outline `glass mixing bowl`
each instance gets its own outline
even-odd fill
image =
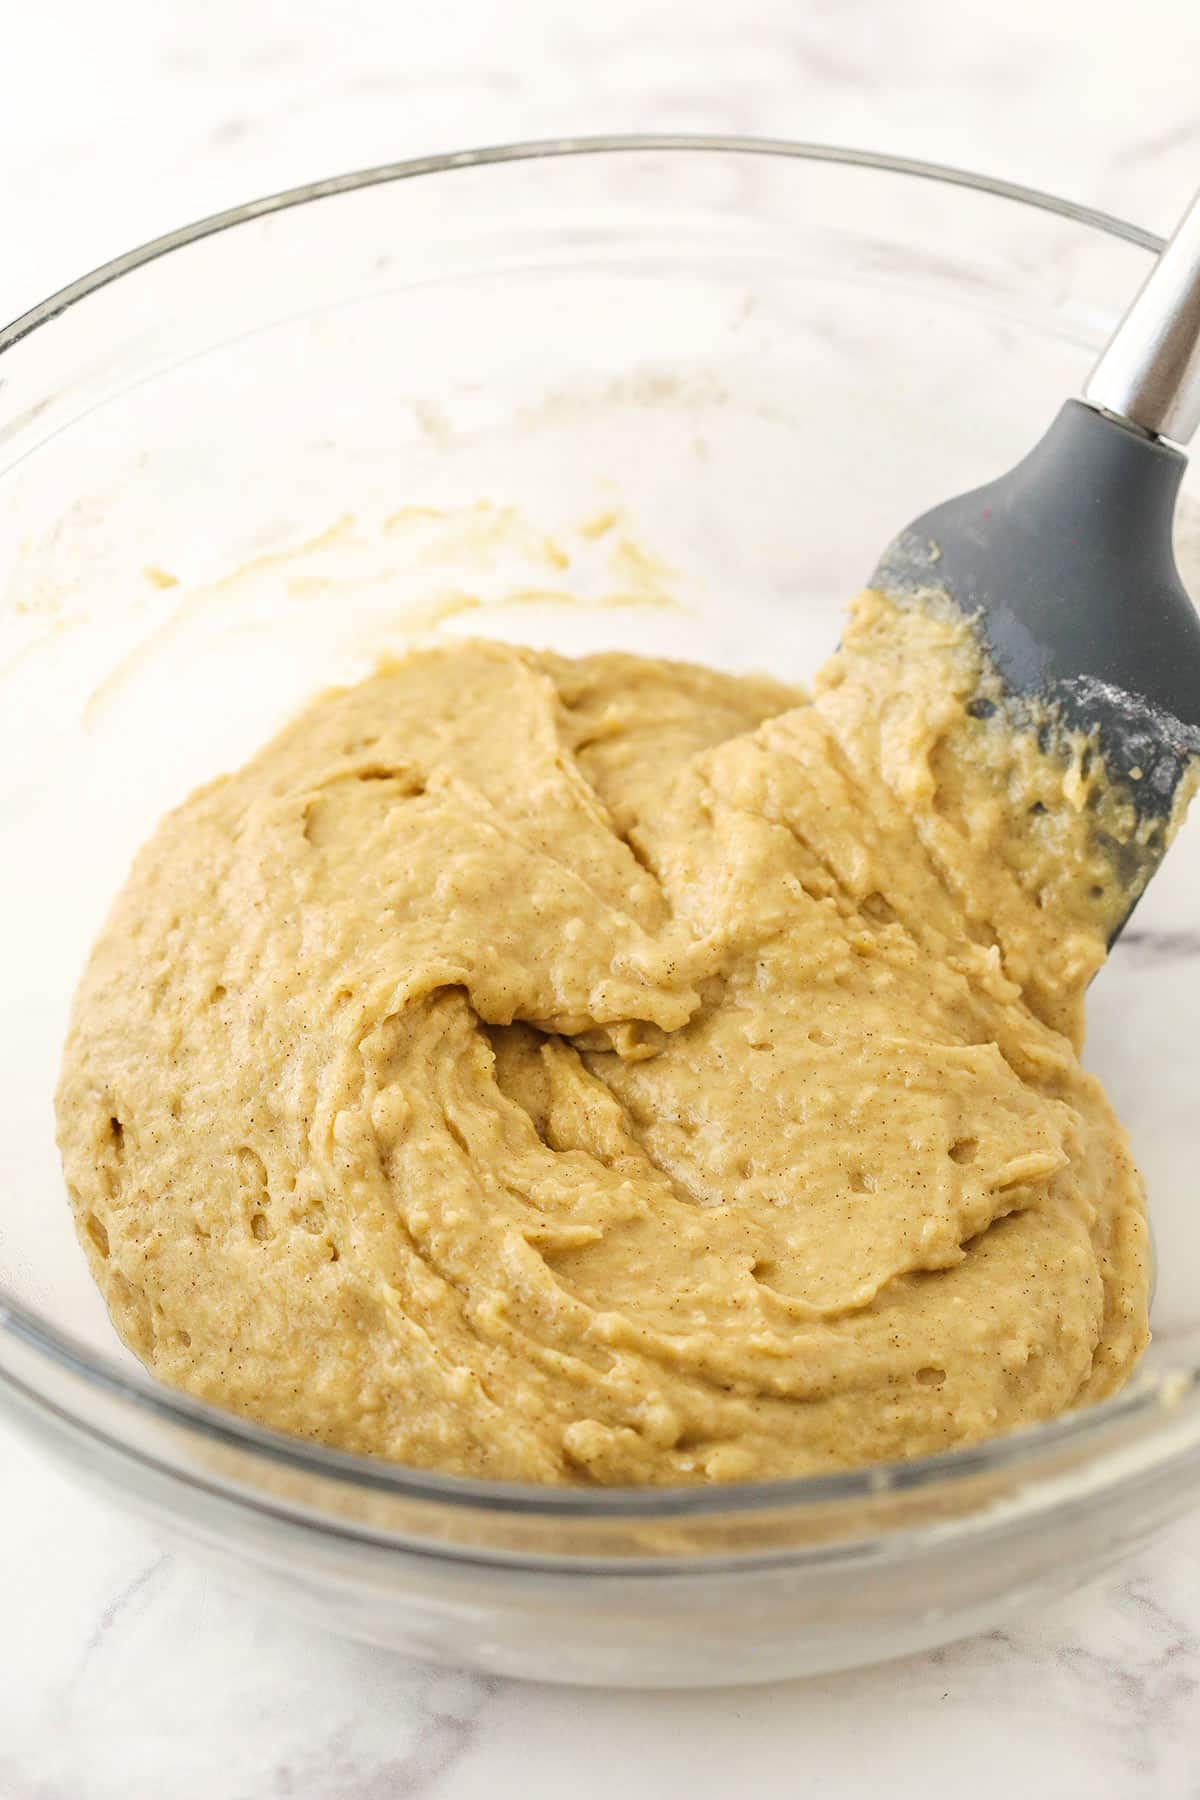
[[[1200,1490],[1200,1227],[1194,1194],[1200,955],[1192,908],[1200,862],[1200,816],[1184,834],[1093,991],[1088,1055],[1129,1126],[1148,1184],[1159,1258],[1153,1345],[1135,1382],[1115,1401],[972,1451],[828,1478],[700,1490],[552,1491],[449,1479],[335,1454],[261,1429],[162,1388],[119,1346],[75,1243],[54,1143],[51,1098],[69,999],[85,954],[134,849],[167,805],[255,748],[305,696],[415,635],[480,631],[576,650],[615,645],[804,677],[836,641],[840,607],[902,521],[1011,463],[1073,390],[1160,245],[1149,234],[1045,196],[938,168],[790,143],[646,138],[515,147],[371,170],[245,206],[130,253],[54,297],[0,336],[0,1396],[34,1438],[115,1498],[326,1625],[436,1659],[554,1680],[641,1684],[747,1681],[850,1665],[945,1641],[1082,1581],[1147,1536]],[[1194,497],[1181,515],[1180,560],[1197,585],[1200,542]]]

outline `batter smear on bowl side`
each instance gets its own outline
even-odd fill
[[[965,1445],[1114,1392],[1147,1342],[1148,1251],[1141,1182],[1104,1093],[1078,1061],[1084,993],[1116,921],[1112,855],[1124,820],[1084,745],[1043,747],[990,703],[978,644],[963,622],[865,593],[810,697],[770,681],[615,653],[576,660],[480,641],[421,651],[313,704],[243,769],[200,790],[164,820],[137,859],[82,978],[58,1093],[59,1138],[81,1238],[121,1336],[162,1379],[265,1424],[353,1451],[465,1475],[546,1482],[671,1483],[808,1474]]]

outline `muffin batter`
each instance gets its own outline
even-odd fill
[[[60,1142],[81,1236],[122,1337],[165,1380],[273,1426],[348,1449],[466,1475],[550,1482],[681,1482],[810,1473],[959,1446],[1113,1392],[1146,1342],[1147,1250],[1140,1180],[1103,1092],[1077,1061],[1083,995],[1121,904],[1097,833],[1087,748],[1045,754],[991,705],[976,643],[964,624],[865,594],[810,700],[776,683],[617,654],[576,661],[481,641],[423,652],[316,702],[243,770],[192,795],[141,851],[82,980],[58,1095]]]

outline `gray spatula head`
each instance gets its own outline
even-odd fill
[[[1095,738],[1109,778],[1132,803],[1141,826],[1136,853],[1117,874],[1132,907],[1169,841],[1168,823],[1190,765],[1200,754],[1200,619],[1183,586],[1173,555],[1171,527],[1186,457],[1180,449],[1200,423],[1200,200],[1198,196],[1095,367],[1083,401],[1069,400],[1035,448],[1009,474],[927,511],[892,542],[875,571],[873,586],[901,600],[927,594],[946,597],[973,622],[1020,720],[1051,720]]]
[[[1200,619],[1180,580],[1172,548],[1172,519],[1185,460],[1181,451],[1075,401],[1067,401],[1041,442],[1012,470],[997,480],[937,506],[896,537],[876,569],[872,585],[892,594],[945,593],[974,622],[1009,693],[1022,699],[1056,706],[1067,727],[1095,733],[1111,774],[1126,781],[1139,812],[1167,815],[1190,757],[1200,753]]]

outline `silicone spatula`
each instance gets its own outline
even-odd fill
[[[1142,821],[1167,821],[1189,761],[1200,754],[1200,618],[1180,579],[1172,544],[1175,505],[1186,461],[1183,449],[1200,423],[1200,199],[1198,195],[1100,357],[1080,399],[1068,400],[1036,446],[1009,472],[922,515],[895,538],[876,569],[872,585],[893,596],[945,595],[975,623],[1007,693],[1043,717],[1048,705],[1069,729],[1094,734],[1110,778],[1125,784]],[[1154,866],[1129,869],[1130,909],[1165,848],[1166,832],[1148,831],[1146,845]]]

